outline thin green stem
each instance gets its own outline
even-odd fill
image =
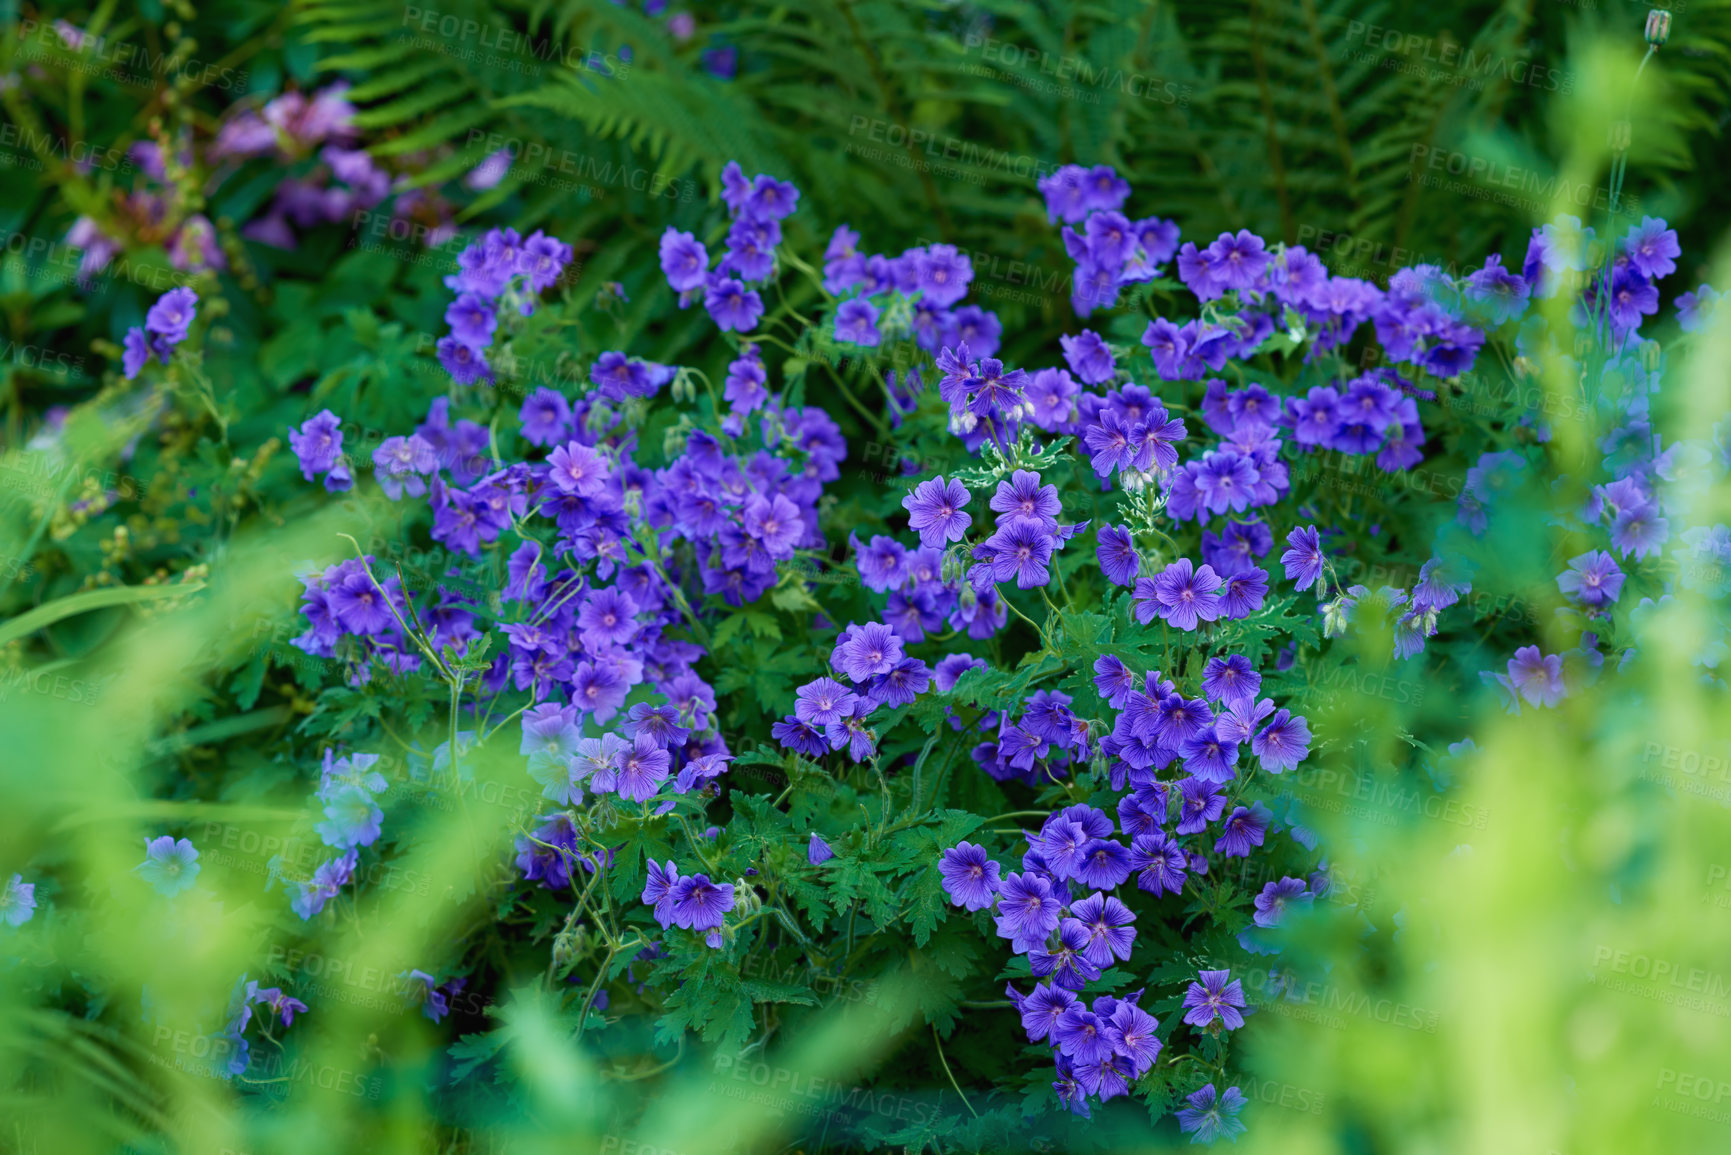
[[[960,1087],[947,1062],[935,1022],[932,1026],[932,1031],[939,1059],[952,1085],[972,1115],[978,1120],[979,1114],[973,1107]]]

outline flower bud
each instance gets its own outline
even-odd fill
[[[675,402],[690,403],[696,399],[696,391],[689,368],[681,368],[675,375],[670,387],[671,396]]]
[[[1657,373],[1660,369],[1662,362],[1662,348],[1659,342],[1654,340],[1649,340],[1641,343],[1639,350],[1639,355],[1642,366],[1650,373]]]
[[[1613,152],[1619,153],[1627,151],[1631,142],[1631,123],[1626,119],[1613,122],[1610,126],[1608,134],[1608,145]]]
[[[940,572],[940,578],[944,584],[951,585],[959,583],[963,579],[965,563],[959,548],[952,548],[944,553],[941,563]]]
[[[1671,26],[1672,14],[1669,10],[1656,8],[1650,10],[1647,16],[1645,31],[1645,40],[1654,47],[1662,46],[1667,42]]]

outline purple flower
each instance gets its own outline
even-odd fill
[[[1557,583],[1562,591],[1590,609],[1600,609],[1617,601],[1626,576],[1622,572],[1610,554],[1604,551],[1589,551],[1570,560],[1568,570],[1558,576]]]
[[[1046,878],[1030,873],[1010,873],[1004,879],[999,889],[996,923],[999,936],[1011,939],[1013,952],[1021,954],[1043,945],[1058,925],[1062,915],[1062,905]]]
[[[1247,857],[1253,847],[1262,845],[1274,815],[1258,800],[1249,809],[1242,806],[1235,808],[1224,824],[1222,834],[1215,844],[1214,851],[1230,857]]]
[[[1132,872],[1132,856],[1128,849],[1114,840],[1096,837],[1089,840],[1083,847],[1076,861],[1073,877],[1086,885],[1104,890],[1114,888],[1123,883]]]
[[[839,750],[845,746],[854,762],[863,762],[875,752],[875,736],[866,722],[866,718],[877,709],[878,703],[864,696],[857,698],[851,709],[844,713],[835,721],[825,725],[825,738],[831,749]]]
[[[1183,848],[1161,830],[1150,834],[1137,836],[1132,843],[1132,869],[1137,874],[1139,888],[1158,897],[1164,892],[1174,894],[1181,892],[1187,873],[1188,860]]]
[[[1213,783],[1224,783],[1236,777],[1237,744],[1221,739],[1215,727],[1210,726],[1184,740],[1179,750],[1187,771],[1202,781]]]
[[[1277,774],[1294,768],[1308,755],[1311,736],[1305,719],[1283,708],[1277,712],[1269,722],[1251,741],[1252,752],[1259,758],[1264,770]]]
[[[673,887],[671,896],[673,923],[682,928],[698,930],[718,929],[722,926],[725,913],[733,909],[735,904],[733,884],[713,884],[706,874],[698,874],[679,880]]]
[[[1625,558],[1632,554],[1639,560],[1658,555],[1670,531],[1669,521],[1661,515],[1659,507],[1655,504],[1636,504],[1618,510],[1610,530],[1611,541]]]
[[[742,511],[742,522],[746,533],[761,543],[771,558],[783,559],[792,557],[796,546],[807,531],[799,507],[787,497],[779,493],[767,498],[763,494],[753,493],[747,498]]]
[[[560,491],[582,497],[595,497],[603,491],[612,473],[610,463],[593,448],[576,441],[571,441],[553,451],[549,458],[549,478]]]
[[[399,973],[397,978],[403,982],[402,992],[411,1002],[420,1002],[424,1016],[436,1024],[449,1013],[447,996],[439,988],[433,975],[417,969]]]
[[[327,408],[303,423],[299,430],[290,429],[289,438],[290,445],[300,464],[304,479],[310,482],[318,474],[327,472],[337,465],[341,457],[343,436],[340,426],[340,419]]]
[[[1231,655],[1223,658],[1217,656],[1210,659],[1204,670],[1203,689],[1209,699],[1227,705],[1254,697],[1261,685],[1261,677],[1243,655]]]
[[[1507,666],[1508,683],[1517,694],[1532,706],[1552,707],[1558,704],[1566,694],[1561,655],[1543,655],[1539,647],[1535,645],[1517,649]]]
[[[1281,559],[1287,578],[1296,582],[1296,588],[1302,591],[1317,583],[1322,574],[1324,561],[1318,532],[1313,525],[1292,529],[1287,538],[1289,548],[1283,552]]]
[[[1212,621],[1218,618],[1220,610],[1220,596],[1217,592],[1222,582],[1207,563],[1196,569],[1188,558],[1181,558],[1169,565],[1151,581],[1143,578],[1137,582],[1136,597],[1144,596],[1144,583],[1151,585],[1154,611],[1172,626],[1185,630],[1194,630],[1200,621]],[[1142,608],[1138,608],[1138,617],[1142,618]]]
[[[1022,1024],[1031,1042],[1037,1042],[1049,1036],[1062,1016],[1077,1003],[1077,996],[1072,992],[1056,986],[1042,984],[1035,987],[1034,991],[1023,1000],[1019,1008]]]
[[[15,873],[0,892],[0,920],[14,928],[32,919],[37,904],[34,895],[34,884],[23,883],[21,874]]]
[[[1112,1045],[1106,1030],[1106,1024],[1094,1013],[1077,1004],[1065,1011],[1054,1025],[1050,1038],[1062,1054],[1078,1063],[1090,1064],[1112,1057]]]
[[[1249,1101],[1237,1087],[1228,1087],[1218,1100],[1214,1083],[1209,1083],[1187,1097],[1189,1106],[1175,1112],[1182,1133],[1193,1133],[1192,1142],[1210,1144],[1221,1137],[1231,1140],[1248,1129],[1236,1116]]]
[[[672,926],[674,893],[681,880],[673,861],[669,860],[664,866],[651,858],[647,862],[647,879],[641,898],[644,903],[654,908],[654,916],[663,928]]]
[[[990,556],[989,571],[992,582],[1002,582],[1014,577],[1020,590],[1044,587],[1051,580],[1048,568],[1056,541],[1049,530],[1039,522],[1017,517],[1002,526],[976,550],[976,558],[984,551]]]
[[[1143,423],[1130,421],[1113,410],[1100,412],[1098,422],[1087,425],[1083,430],[1082,440],[1090,455],[1092,467],[1100,477],[1105,478],[1115,471],[1131,467],[1136,459],[1141,441],[1146,436],[1146,427]]]
[[[1182,1020],[1189,1025],[1206,1028],[1210,1026],[1218,1019],[1228,1031],[1242,1027],[1244,1020],[1240,1010],[1246,1005],[1240,982],[1235,979],[1228,983],[1229,970],[1200,970],[1198,980],[1190,984],[1183,1001],[1186,1012]]]
[[[1066,361],[1079,380],[1086,384],[1099,384],[1112,380],[1116,372],[1115,360],[1108,345],[1099,335],[1091,330],[1084,330],[1076,336],[1061,336],[1060,342]]]
[[[862,549],[855,540],[856,566],[862,582],[867,588],[881,592],[902,586],[907,578],[907,551],[903,545],[883,535],[877,535]]]
[[[890,626],[880,623],[868,623],[863,626],[851,626],[838,640],[831,659],[832,666],[856,683],[861,683],[872,677],[889,672],[904,656],[902,642]]]
[[[916,486],[911,493],[904,497],[901,504],[909,512],[909,527],[920,534],[922,546],[942,549],[947,543],[962,541],[973,519],[963,510],[971,496],[961,482],[951,479],[947,481],[941,475]]]
[[[478,349],[485,348],[490,344],[497,322],[496,310],[493,302],[475,293],[461,293],[447,308],[444,319],[450,327],[452,336],[465,345]]]
[[[171,897],[192,887],[201,869],[198,859],[199,853],[190,840],[165,835],[153,840],[146,839],[147,855],[145,861],[133,868],[161,894]]]
[[[598,724],[607,722],[624,702],[629,690],[617,669],[607,662],[584,661],[577,665],[571,677],[571,701],[580,709],[592,715]]]
[[[918,287],[925,299],[941,307],[948,307],[960,301],[965,295],[974,274],[969,259],[952,245],[936,244],[928,247],[915,262]]]
[[[600,646],[625,644],[634,637],[639,627],[635,618],[640,609],[630,596],[615,588],[605,587],[589,591],[585,596],[577,616],[576,624],[586,644]]]
[[[1211,822],[1218,819],[1224,811],[1225,798],[1215,784],[1192,777],[1183,780],[1179,785],[1180,800],[1179,821],[1175,829],[1178,834],[1189,834],[1201,832]]]
[[[448,335],[439,339],[435,347],[436,354],[441,364],[452,377],[455,384],[468,385],[484,378],[491,378],[492,372],[483,351],[462,341],[454,336]]]
[[[1623,242],[1623,251],[1627,254],[1629,262],[1642,277],[1653,280],[1669,275],[1676,270],[1676,258],[1682,254],[1676,232],[1662,219],[1644,216],[1640,224],[1632,227]]]
[[[705,307],[719,328],[725,331],[748,332],[755,328],[763,312],[762,299],[756,291],[747,289],[741,281],[719,274],[711,274],[706,281]]]
[[[810,836],[808,847],[808,863],[813,866],[818,866],[834,857],[834,852],[828,844],[814,831]]]
[[[1108,1020],[1107,1035],[1117,1056],[1130,1062],[1134,1076],[1139,1077],[1152,1067],[1163,1046],[1156,1034],[1159,1025],[1157,1020],[1128,999],[1118,1000]],[[1097,1014],[1101,1001],[1096,999]]]
[[[1095,682],[1098,693],[1113,709],[1123,709],[1137,686],[1138,677],[1115,655],[1103,654],[1094,662]]]
[[[196,317],[197,293],[185,286],[172,289],[165,293],[155,302],[147,313],[144,327],[147,332],[161,336],[171,347],[187,338],[190,325]]]
[[[1132,535],[1127,528],[1103,524],[1097,532],[1097,559],[1106,578],[1115,584],[1127,586],[1133,585],[1141,562]]]
[[[771,725],[771,736],[785,747],[812,758],[822,757],[829,749],[821,728],[792,716],[788,716],[782,720]]]
[[[421,476],[434,474],[438,467],[437,456],[432,446],[417,433],[407,437],[397,436],[386,439],[374,453],[375,476],[390,500],[400,500],[403,495],[420,496],[426,493],[426,486]]]
[[[527,397],[519,412],[519,433],[532,444],[544,447],[569,438],[572,413],[568,402],[558,391],[547,387],[541,387]]]
[[[1077,924],[1086,934],[1086,945],[1083,952],[1088,961],[1101,968],[1110,967],[1114,961],[1129,961],[1135,934],[1132,924],[1136,916],[1118,899],[1098,892],[1070,906],[1070,917],[1064,920],[1064,925]]]
[[[940,660],[934,672],[934,683],[940,692],[947,692],[952,690],[962,675],[971,670],[988,668],[986,663],[965,653],[949,654]]]
[[[800,197],[800,191],[790,182],[779,181],[766,174],[759,174],[754,179],[750,193],[738,208],[740,215],[762,220],[780,220],[795,211]]]
[[[880,311],[871,302],[857,298],[843,302],[837,309],[834,325],[835,341],[869,347],[875,347],[880,343],[881,337],[876,325]]]
[[[134,379],[148,361],[151,351],[150,345],[143,329],[136,327],[131,327],[124,336],[122,366],[125,379],[130,380]]]
[[[1252,919],[1256,925],[1265,928],[1279,925],[1288,905],[1293,903],[1310,904],[1315,897],[1308,891],[1304,880],[1291,877],[1284,877],[1277,882],[1269,881],[1254,901],[1255,914]]]
[[[897,662],[890,670],[871,679],[867,686],[867,693],[874,702],[892,707],[909,705],[930,685],[930,670],[921,659],[907,657]]]
[[[826,677],[818,679],[799,688],[796,692],[796,716],[802,721],[817,726],[829,725],[851,711],[858,696],[854,692],[835,680]]]
[[[999,884],[999,865],[990,858],[982,846],[964,841],[942,852],[939,867],[943,888],[952,903],[970,911],[987,909],[994,903]]]

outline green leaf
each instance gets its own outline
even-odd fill
[[[97,609],[189,595],[205,588],[203,582],[188,582],[171,585],[114,587],[88,591],[55,600],[10,620],[0,627],[0,646],[71,616]]]

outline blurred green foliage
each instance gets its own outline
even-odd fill
[[[225,107],[344,75],[378,154],[427,153],[426,180],[451,183],[500,146],[520,154],[504,183],[461,200],[462,227],[499,221],[580,241],[582,266],[540,365],[610,346],[716,373],[731,354],[705,325],[673,308],[652,258],[660,230],[698,221],[725,160],[795,180],[804,194],[788,245],[807,255],[843,220],[875,251],[944,238],[974,253],[1013,362],[1049,354],[1071,319],[1063,253],[1032,182],[1066,161],[1116,164],[1143,210],[1178,219],[1190,238],[1245,226],[1376,280],[1419,259],[1466,266],[1497,247],[1515,259],[1561,189],[1602,187],[1639,51],[1640,6],[1233,3],[717,4],[688,43],[624,5],[164,4],[61,7],[2,7],[8,169],[1,198],[5,491],[0,493],[0,879],[31,862],[39,915],[0,939],[0,1151],[583,1151],[633,1153],[820,1149],[1162,1151],[1180,1139],[1137,1107],[1023,1123],[1018,1092],[1043,1060],[980,994],[1002,979],[955,924],[886,936],[847,970],[689,979],[682,1002],[708,1031],[657,1038],[643,1016],[581,1017],[542,978],[559,926],[502,896],[523,774],[516,757],[477,756],[469,793],[416,788],[398,761],[390,872],[314,939],[284,943],[262,864],[297,835],[306,770],[325,736],[366,729],[392,709],[436,742],[443,704],[424,689],[344,690],[331,671],[289,661],[298,568],[348,556],[341,534],[415,548],[395,512],[310,493],[279,441],[288,425],[331,403],[371,430],[402,431],[445,386],[422,335],[437,332],[451,258],[352,227],[312,230],[288,253],[238,239],[279,173],[206,173],[183,207],[216,222],[232,271],[193,277],[210,315],[201,351],[155,408],[137,409],[113,370],[114,344],[175,274],[158,235],[128,233],[121,274],[79,287],[64,237],[79,215],[115,221],[125,180],[73,154],[211,134]],[[1537,491],[1492,528],[1503,564],[1477,587],[1473,629],[1435,648],[1418,675],[1343,646],[1287,675],[1326,741],[1291,789],[1314,816],[1342,889],[1254,979],[1248,1151],[1576,1154],[1731,1151],[1731,898],[1724,699],[1701,683],[1691,647],[1713,609],[1685,598],[1645,624],[1640,662],[1551,711],[1507,719],[1480,694],[1475,672],[1553,629],[1557,559],[1574,551]],[[1721,240],[1730,3],[1688,6],[1636,94],[1629,186],[1639,205],[1680,227],[1689,288]],[[739,622],[715,647],[732,728],[762,735],[816,655],[796,599]],[[211,1037],[238,974],[318,995],[245,1093],[215,1073]],[[953,811],[885,842],[853,891],[883,904],[886,883],[933,889],[913,869],[995,796],[963,781],[895,781],[881,814]],[[1333,514],[1392,530],[1353,560],[1364,576],[1416,567],[1449,502],[1316,485]],[[1695,437],[1727,413],[1731,337],[1721,327],[1668,366],[1660,430]],[[456,1046],[402,1000],[392,980],[405,958],[451,958],[470,945],[478,983],[453,1006]],[[198,890],[165,905],[132,876],[141,835],[184,829],[206,853]],[[813,363],[803,389],[881,462],[944,452],[931,419],[885,441]],[[1455,409],[1425,468],[1456,480],[1522,406]],[[800,782],[788,761],[759,763],[758,801],[793,789],[797,808],[877,806],[878,781]],[[834,487],[833,525],[880,529],[900,500],[864,467]],[[95,70],[40,35],[59,16],[136,52],[129,67]],[[480,28],[511,30],[577,52],[578,68],[484,45]],[[1549,451],[1559,468],[1594,459],[1589,430],[1564,420]],[[73,406],[52,468],[26,447],[53,406]],[[831,617],[869,616],[858,588],[818,591]],[[1479,747],[1440,782],[1442,745],[1471,733]],[[1255,886],[1224,880],[1203,902],[1243,905]],[[731,80],[704,71],[702,52],[736,50]],[[1703,521],[1726,520],[1723,489],[1697,496]],[[1208,949],[1177,942],[1169,967],[1187,972]],[[765,805],[733,821],[789,826],[789,815]],[[614,281],[628,303],[590,305]]]

